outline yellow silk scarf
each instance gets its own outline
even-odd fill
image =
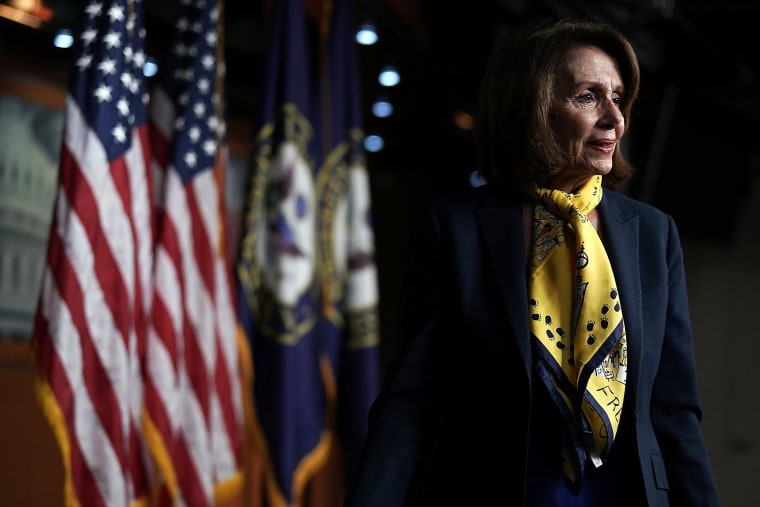
[[[597,175],[589,179],[576,194],[531,186],[524,191],[535,201],[529,280],[529,305],[531,333],[534,339],[535,365],[565,421],[562,455],[562,467],[566,477],[578,488],[587,456],[596,467],[601,466],[614,440],[622,411],[627,369],[627,351],[625,333],[617,287],[608,257],[599,236],[586,215],[602,200],[602,177]]]

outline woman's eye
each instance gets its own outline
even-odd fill
[[[584,93],[576,97],[576,101],[578,104],[585,105],[589,105],[593,104],[596,100],[596,98],[594,94],[590,93]]]

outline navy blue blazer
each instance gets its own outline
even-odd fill
[[[389,367],[382,391],[372,406],[362,459],[346,498],[345,507],[524,505],[532,394],[532,360],[528,321],[526,259],[521,196],[487,185],[439,199],[428,205],[412,230],[408,260],[399,307],[396,357]],[[718,506],[718,497],[700,427],[701,409],[699,402],[682,251],[674,219],[653,207],[608,189],[598,207],[602,233],[619,288],[628,340],[628,376],[620,432],[627,436],[612,448],[626,457],[623,478],[627,499],[604,499],[604,505]]]

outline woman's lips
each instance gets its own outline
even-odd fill
[[[596,150],[601,151],[605,153],[611,153],[614,149],[616,144],[616,140],[597,140],[589,142],[590,146]]]

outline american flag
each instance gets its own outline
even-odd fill
[[[40,373],[37,392],[61,448],[66,473],[65,504],[119,506],[156,499],[156,487],[174,505],[211,505],[241,489],[240,454],[243,413],[239,374],[238,337],[223,235],[224,122],[221,107],[223,59],[218,38],[219,8],[215,3],[182,1],[172,54],[162,84],[153,101],[149,133],[143,45],[142,4],[139,0],[92,1],[86,5],[67,105],[58,190],[34,335]]]
[[[147,309],[150,302],[153,220],[147,142],[145,81],[142,75],[144,34],[140,0],[90,1],[85,8],[73,72],[65,108],[65,123],[57,192],[33,340],[39,365],[38,395],[46,415],[53,428],[64,459],[66,505],[124,506],[147,495],[146,462],[139,426],[143,400],[140,361],[145,342]]]
[[[159,86],[151,97],[151,139],[157,191],[157,240],[155,260],[155,289],[146,353],[147,372],[145,386],[147,413],[146,435],[174,505],[212,506],[222,495],[242,486],[241,463],[243,412],[240,378],[236,318],[231,290],[230,272],[224,249],[224,222],[223,173],[225,164],[223,97],[224,60],[219,32],[221,2],[209,0],[181,0],[171,50]]]

